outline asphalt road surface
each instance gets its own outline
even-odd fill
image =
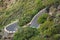
[[[30,27],[37,27],[41,24],[38,24],[37,19],[38,21],[38,17],[44,13],[46,13],[46,9],[47,8],[43,9],[39,12],[38,11],[38,15],[37,13],[33,18],[30,23]]]

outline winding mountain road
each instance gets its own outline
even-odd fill
[[[46,13],[46,8],[43,9],[36,14],[33,18],[29,24],[31,24],[28,26],[33,27],[37,27],[41,24],[38,24],[37,21],[38,17],[44,13]]]
[[[46,8],[43,9],[37,13],[33,18],[30,23],[28,24],[30,27],[37,28],[40,24],[37,23],[37,20],[39,16],[42,15],[43,13],[46,13]],[[14,25],[17,26],[17,25],[15,25],[18,22],[18,20],[17,21],[15,21],[12,23],[6,26],[7,27],[9,28],[9,30],[13,30],[15,27],[13,28],[13,27],[10,27],[11,25],[14,26]],[[8,26],[9,26],[9,27]],[[6,29],[6,28],[5,28]],[[13,29],[12,28],[13,28]]]

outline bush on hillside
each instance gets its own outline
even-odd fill
[[[60,36],[57,35],[60,34],[60,30],[59,32],[60,28],[60,24],[54,24],[53,21],[47,21],[41,25],[39,29],[40,31],[40,35],[44,37],[41,38],[48,40],[48,39],[51,40],[59,40]]]
[[[39,34],[38,30],[35,28],[28,27],[24,28],[16,33],[14,36],[13,40],[29,40],[30,38]]]
[[[46,13],[42,14],[38,19],[38,23],[42,24],[43,23],[47,20],[48,14]]]

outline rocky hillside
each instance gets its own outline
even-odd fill
[[[5,8],[8,8],[9,7],[17,1],[18,0],[0,0],[0,8],[1,10]]]

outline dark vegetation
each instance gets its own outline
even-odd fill
[[[42,24],[43,23],[46,21],[48,16],[49,16],[48,13],[45,13],[38,18],[38,23]]]
[[[52,14],[53,15],[48,14],[44,14],[38,18],[39,25],[40,23],[41,25],[39,29],[29,27],[17,30],[19,31],[17,32],[16,32],[13,38],[13,40],[60,40],[60,30],[59,32],[60,28],[60,15],[57,11],[56,9],[58,8],[55,8],[57,5],[58,4],[59,5],[60,4],[60,0],[18,0],[16,3],[4,10],[0,12],[1,16],[0,14],[0,29],[4,26],[17,19],[19,19],[19,25],[21,26],[25,25],[31,21],[31,20],[34,16],[36,14],[42,9],[46,7],[47,7],[47,8],[52,6],[52,4],[54,7],[54,10],[53,7],[51,9],[51,11],[50,9],[48,13],[51,12]]]
[[[14,36],[13,40],[31,40],[29,39],[39,34],[38,30],[35,28],[27,27],[25,28],[24,28],[16,33]]]
[[[6,9],[5,8],[5,12],[4,9],[0,14],[1,14],[0,17],[1,21],[0,19],[0,25],[4,25],[2,26],[9,24],[10,22],[16,20],[14,19],[19,19],[19,23],[21,27],[22,26],[28,23],[29,22],[30,22],[34,15],[38,13],[38,11],[39,11],[44,8],[51,5],[58,3],[59,3],[59,0],[18,0],[16,3]]]
[[[53,14],[46,13],[41,15],[40,17],[38,18],[38,20],[37,20],[39,24],[41,24],[40,27],[38,29],[35,29],[35,31],[34,31],[34,28],[32,28],[30,29],[30,27],[28,27],[28,29],[26,28],[26,30],[24,29],[23,30],[25,30],[25,31],[22,31],[21,33],[18,31],[17,34],[15,34],[15,36],[14,36],[14,40],[17,40],[18,37],[18,40],[60,40],[60,13],[58,11],[60,11],[60,10],[58,10],[58,6],[57,9],[54,8],[52,8],[53,6],[52,6],[49,8],[49,12],[51,12]],[[35,35],[35,36],[31,36],[31,33],[34,33],[34,34],[32,34],[32,35]],[[28,32],[28,30],[31,30]],[[21,35],[24,35],[24,36],[21,36]],[[38,32],[36,33],[36,31]],[[35,33],[37,34],[35,35]],[[27,31],[27,34],[26,31]],[[52,10],[53,9],[53,10]],[[58,11],[57,10],[58,10]],[[33,29],[33,30],[32,30]],[[25,33],[24,33],[25,32]],[[22,34],[23,33],[23,34]],[[26,33],[26,34],[25,33]],[[24,34],[25,34],[25,35]],[[30,36],[30,37],[29,36]]]
[[[60,27],[60,16],[59,18],[60,13],[57,11],[55,11],[55,8],[51,8],[53,9],[52,11],[50,7],[50,12],[52,12],[52,15],[50,15],[47,17],[47,21],[46,19],[42,25],[40,22],[41,25],[39,29],[42,40],[60,40],[60,31],[59,33]],[[44,19],[39,19],[42,20]],[[57,8],[57,10],[58,10],[58,9]]]

